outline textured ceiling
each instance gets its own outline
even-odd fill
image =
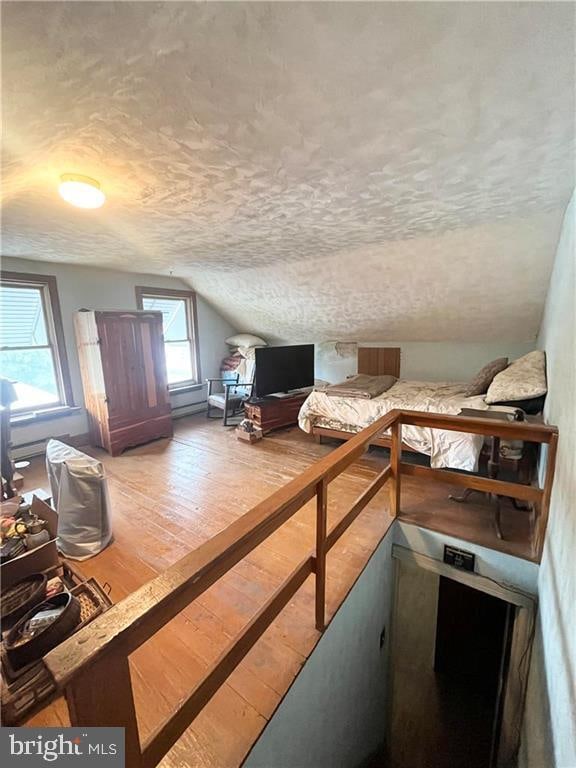
[[[565,3],[171,3],[11,2],[2,5],[3,108],[4,112],[3,254],[28,258],[93,264],[143,272],[171,272],[186,277],[240,327],[284,339],[528,339],[537,331],[562,213],[573,185],[574,91],[574,5]],[[68,171],[99,178],[109,199],[103,209],[88,212],[71,208],[56,195],[58,176]]]

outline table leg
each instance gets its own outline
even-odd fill
[[[494,479],[498,479],[500,460],[500,438],[494,435],[492,438],[491,450],[487,468],[489,478]],[[497,535],[499,539],[504,539],[501,527],[501,508],[499,495],[494,494],[490,494],[490,498],[494,506],[494,524]]]

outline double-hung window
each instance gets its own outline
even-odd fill
[[[177,389],[198,383],[200,378],[196,324],[195,294],[191,291],[147,288],[138,286],[136,290],[137,302],[140,309],[158,311],[162,312],[164,344],[166,361],[168,384],[171,389]]]
[[[0,272],[0,376],[14,382],[17,399],[10,407],[17,415],[72,405],[72,396],[66,356],[55,277],[20,273]]]

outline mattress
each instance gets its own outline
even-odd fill
[[[482,396],[464,397],[467,383],[439,382],[424,382],[400,380],[380,396],[370,399],[349,398],[330,396],[321,391],[313,391],[303,404],[299,416],[299,427],[310,434],[314,425],[339,424],[346,427],[343,431],[358,432],[393,409],[403,409],[456,415],[463,407],[485,410],[489,409]],[[403,425],[402,432],[403,442],[414,450],[429,456],[431,466],[435,468],[452,468],[473,472],[477,471],[479,458],[484,438],[480,435]]]

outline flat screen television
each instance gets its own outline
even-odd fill
[[[256,347],[255,352],[255,391],[256,397],[261,398],[269,395],[281,393],[314,385],[314,344],[300,345],[269,347]]]

